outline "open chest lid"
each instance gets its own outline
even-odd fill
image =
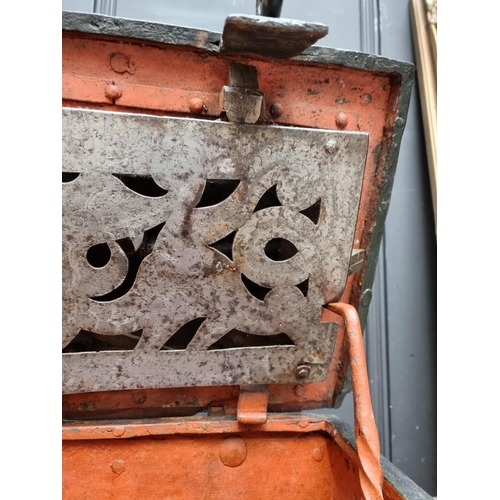
[[[308,47],[326,33],[324,26],[252,16],[229,16],[222,35],[201,30],[95,15],[64,12],[63,23],[63,410],[66,417],[110,415],[181,415],[221,406],[230,406],[241,386],[268,385],[270,411],[294,410],[332,405],[343,386],[347,368],[343,325],[323,305],[339,301],[354,304],[364,322],[368,308],[377,257],[408,106],[414,66],[376,56],[321,47]]]

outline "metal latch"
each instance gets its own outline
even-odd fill
[[[229,15],[225,21],[220,50],[220,52],[253,54],[269,57],[285,59],[298,55],[328,33],[328,26],[318,23],[308,23],[296,20],[278,19],[281,12],[282,0],[257,0],[256,9],[258,16],[244,15]],[[230,122],[253,124],[259,120],[263,106],[263,95],[259,88],[257,69],[253,66],[231,62],[229,68],[229,86],[224,86],[221,93],[221,107]]]
[[[253,425],[264,424],[267,420],[267,408],[269,395],[268,385],[249,385],[247,386],[240,386],[240,390],[237,408],[237,421],[242,424],[248,424]]]

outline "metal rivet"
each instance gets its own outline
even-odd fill
[[[105,87],[105,96],[110,99],[114,100],[120,98],[122,95],[122,90],[117,86],[113,84],[110,84]]]
[[[299,396],[303,396],[305,392],[305,388],[301,385],[297,385],[296,387],[295,385],[294,391],[295,395],[301,397]]]
[[[192,113],[200,114],[205,108],[203,101],[199,98],[192,98],[189,103],[189,108]]]
[[[296,373],[299,378],[305,378],[309,375],[311,370],[309,366],[305,365],[298,365],[297,370],[296,368]]]
[[[332,153],[336,152],[337,144],[335,140],[329,140],[326,145],[325,147],[327,151],[327,152]]]
[[[125,431],[125,427],[121,426],[119,427],[115,427],[112,431],[113,436],[118,437],[122,436],[123,435]]]
[[[219,455],[221,462],[225,465],[229,467],[236,467],[242,464],[246,458],[247,454],[247,446],[245,440],[239,437],[228,437],[222,441],[219,450]]]
[[[314,448],[312,452],[312,457],[315,461],[320,462],[323,458],[323,449],[321,448]]]
[[[273,118],[276,118],[280,117],[283,112],[283,108],[281,104],[279,103],[275,103],[270,106],[270,113]]]
[[[91,402],[84,402],[79,405],[79,410],[82,411],[95,411],[95,404]],[[80,351],[85,348],[77,346],[75,352],[82,352]]]
[[[341,112],[337,114],[336,119],[336,125],[340,128],[342,129],[346,127],[348,122],[348,117],[345,113]]]
[[[146,401],[147,397],[146,393],[142,392],[138,393],[134,393],[133,396],[133,401],[137,404],[142,404]]]
[[[120,459],[117,459],[113,461],[110,466],[113,472],[119,475],[120,474],[125,470],[125,463],[124,461]]]
[[[367,102],[371,102],[372,100],[372,96],[369,94],[365,94],[364,96],[364,100]]]

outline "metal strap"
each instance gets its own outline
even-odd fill
[[[326,308],[342,317],[345,323],[346,337],[352,374],[352,380],[354,407],[355,433],[356,442],[360,463],[359,473],[361,487],[366,500],[383,500],[382,488],[383,476],[380,461],[380,446],[377,428],[372,408],[368,375],[361,326],[357,311],[352,305],[343,303],[329,303]]]

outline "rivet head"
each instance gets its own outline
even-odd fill
[[[117,459],[113,461],[110,466],[113,472],[119,475],[120,474],[125,470],[125,463],[124,461],[120,459]]]
[[[140,393],[134,393],[133,396],[133,401],[137,404],[142,404],[146,401],[147,397],[146,393],[142,392],[138,392]]]
[[[305,365],[298,365],[296,371],[297,376],[300,378],[305,378],[308,376],[309,376],[311,370],[309,366]]]
[[[320,462],[323,458],[323,449],[319,447],[313,449],[311,454],[313,459],[318,462]]]
[[[112,431],[112,435],[116,437],[121,437],[125,432],[125,427],[121,426],[117,426],[119,427],[115,427]]]
[[[202,99],[198,98],[192,98],[189,103],[189,108],[192,113],[196,113],[197,114],[201,113],[204,109],[205,108]]]
[[[296,387],[295,385],[294,391],[295,395],[301,397],[299,396],[303,396],[305,393],[305,388],[301,385],[297,385]]]
[[[117,86],[113,84],[110,84],[105,87],[105,96],[110,99],[117,99],[121,97],[122,95],[122,90]]]
[[[337,114],[336,119],[336,124],[339,128],[344,129],[347,125],[348,121],[348,117],[346,113],[341,112]]]
[[[331,139],[326,143],[325,148],[328,153],[332,154],[336,151],[337,147],[337,143],[335,140]]]
[[[219,456],[221,461],[225,466],[232,467],[237,467],[243,463],[246,458],[247,454],[247,447],[246,443],[244,439],[240,437],[228,437],[223,440],[220,446],[219,451]]]
[[[276,118],[280,117],[283,112],[283,106],[279,103],[275,103],[270,106],[270,113],[272,117],[276,119]]]

